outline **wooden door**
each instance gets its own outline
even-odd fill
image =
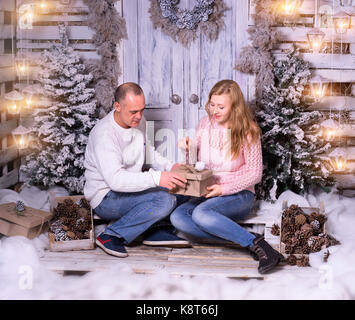
[[[179,43],[174,42],[171,38],[162,33],[160,29],[154,30],[148,10],[151,2],[147,0],[122,0],[122,14],[126,21],[128,34],[128,40],[124,40],[123,47],[123,82],[134,81],[142,87],[145,93],[147,108],[145,112],[145,117],[154,127],[156,148],[164,155],[174,161],[183,161],[181,153],[176,148],[177,141],[184,134],[184,130],[194,129],[200,118],[205,115],[204,107],[209,91],[216,82],[223,79],[232,79],[237,80],[243,90],[247,90],[247,83],[244,76],[234,70],[235,60],[241,47],[246,44],[246,30],[248,23],[248,0],[239,1],[231,0],[224,0],[229,9],[225,14],[224,20],[225,28],[221,31],[217,40],[210,43],[204,36],[200,36],[191,44],[189,48],[185,48]],[[195,1],[181,0],[178,7],[191,9],[196,3]]]

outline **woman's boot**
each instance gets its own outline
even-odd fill
[[[252,255],[256,255],[258,258],[259,262],[258,271],[262,274],[267,272],[277,265],[278,265],[278,263],[284,260],[284,259],[283,255],[271,247],[265,240],[263,236],[257,236],[253,241],[253,246],[249,248],[252,254]]]

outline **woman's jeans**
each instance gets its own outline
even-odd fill
[[[201,197],[197,198],[192,198],[179,206],[174,210],[170,217],[171,222],[174,227],[188,236],[201,239],[228,240],[245,247],[253,245],[254,235],[248,232],[236,223],[235,220],[242,220],[247,217],[253,205],[254,199],[254,193],[246,189],[241,192],[231,195],[208,198]]]
[[[176,206],[176,197],[168,193],[166,189],[158,187],[139,192],[135,192],[129,193],[109,191],[99,205],[93,210],[99,217],[105,220],[116,220],[113,224],[108,226],[103,233],[125,239],[126,244],[131,242],[155,223],[167,217]]]

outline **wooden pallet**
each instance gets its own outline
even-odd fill
[[[55,252],[45,251],[45,254],[40,259],[43,264],[49,269],[61,273],[101,271],[122,265],[131,267],[134,272],[145,274],[153,274],[163,270],[172,275],[188,275],[192,276],[203,275],[208,275],[238,278],[264,278],[257,271],[258,262],[253,260],[250,255],[245,249],[214,245],[201,245],[196,244],[189,248],[178,248],[150,247],[142,245],[131,247],[126,247],[129,256],[125,258],[118,258],[107,254],[101,249],[64,252]]]
[[[126,247],[129,256],[125,258],[119,258],[106,254],[102,249],[86,250],[66,252],[55,252],[45,251],[44,255],[40,258],[41,262],[49,269],[62,274],[81,273],[96,271],[102,271],[122,265],[131,267],[134,272],[142,274],[155,274],[160,271],[164,271],[175,276],[215,276],[243,279],[261,279],[277,277],[277,273],[282,270],[304,273],[308,268],[299,268],[295,266],[289,266],[285,265],[277,267],[272,274],[264,275],[259,274],[257,270],[259,262],[254,260],[246,249],[234,244],[196,243],[192,243],[192,248],[179,248],[151,247],[142,245],[130,246]],[[280,247],[280,242],[279,237],[271,235],[271,229],[275,217],[270,217],[266,215],[258,215],[252,214],[248,219],[238,222],[242,226],[259,225],[264,232],[265,239],[278,251]],[[99,218],[94,216],[94,219]]]

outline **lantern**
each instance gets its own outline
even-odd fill
[[[15,129],[12,131],[12,135],[15,141],[18,150],[19,149],[24,149],[28,148],[29,139],[28,134],[30,131],[30,130],[20,125],[20,126]]]
[[[48,1],[42,0],[41,0],[38,5],[38,7],[39,13],[40,13],[44,14],[49,13],[49,5]]]
[[[317,101],[321,100],[325,95],[326,94],[326,90],[328,86],[327,80],[318,75],[317,75],[310,80],[310,83],[311,93],[314,100]]]
[[[295,14],[299,9],[302,3],[302,0],[283,0],[282,9],[285,15],[286,15],[290,16]]]
[[[35,84],[33,85],[29,85],[25,87],[22,91],[22,93],[26,96],[24,97],[25,101],[25,108],[29,109],[33,106],[34,100],[34,96],[40,92],[41,87],[39,84]]]
[[[321,123],[321,125],[323,128],[323,134],[324,138],[328,141],[334,140],[335,137],[339,135],[339,128],[338,123],[337,123],[332,119],[327,119]]]
[[[32,4],[27,4],[25,3],[20,6],[18,11],[19,15],[19,19],[18,24],[20,29],[32,29],[33,27],[33,16],[34,18],[33,8]]]
[[[325,37],[325,33],[319,29],[318,28],[314,28],[314,29],[307,33],[307,37],[309,44],[309,46],[312,51],[312,52],[319,53],[320,50],[323,43],[324,37]]]
[[[328,155],[330,159],[330,161],[335,172],[343,172],[347,170],[347,154],[343,148],[336,148]]]
[[[4,98],[9,101],[7,107],[9,115],[10,114],[19,114],[21,109],[20,102],[21,101],[24,99],[24,96],[19,92],[15,90],[14,90],[10,92],[6,94],[5,94]]]
[[[29,62],[27,58],[21,57],[19,57],[15,59],[15,65],[18,77],[20,78],[27,77],[29,70]]]
[[[344,11],[340,11],[333,15],[333,24],[336,32],[340,34],[346,33],[348,28],[349,30],[351,26],[351,16],[345,12]]]

